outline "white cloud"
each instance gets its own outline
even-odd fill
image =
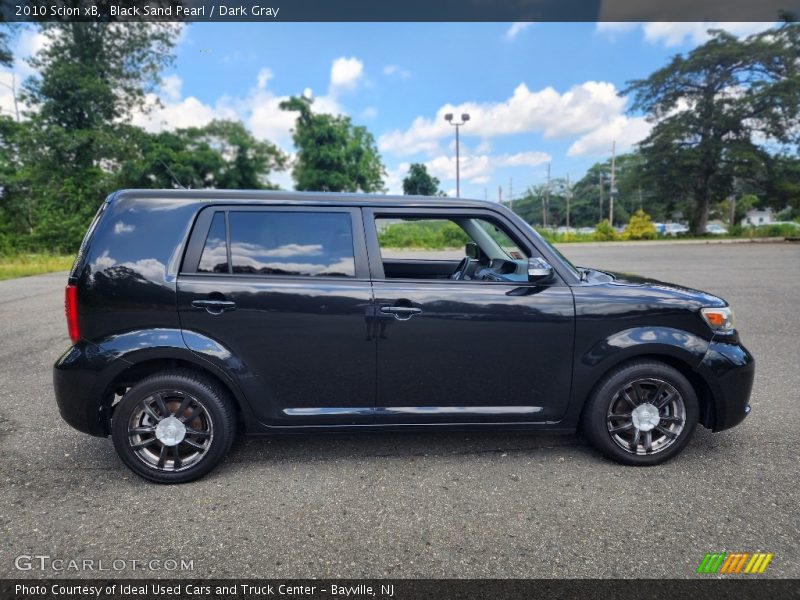
[[[151,109],[148,113],[136,112],[133,117],[133,123],[151,132],[189,127],[203,127],[214,119],[237,119],[244,122],[256,138],[269,140],[283,147],[291,146],[291,133],[297,114],[280,109],[280,104],[290,96],[276,94],[269,87],[274,75],[271,69],[264,67],[258,71],[254,85],[244,97],[221,97],[213,104],[207,104],[193,96],[182,97],[183,81],[175,75],[164,78],[160,87],[160,96],[151,93],[147,97],[147,102]],[[340,114],[344,112],[333,95],[314,97],[311,88],[305,88],[302,95],[314,99],[313,110],[319,113]],[[290,180],[278,182],[283,187],[289,187]],[[158,98],[163,106],[156,106]]]
[[[257,88],[261,90],[266,89],[268,83],[274,76],[271,69],[265,67],[260,70],[257,77]]]
[[[376,118],[378,114],[377,108],[373,106],[367,106],[361,113],[361,118],[367,120],[372,120]]]
[[[530,27],[534,23],[528,22],[514,22],[506,31],[504,35],[505,39],[511,41],[515,39],[521,33]]]
[[[403,79],[409,79],[411,75],[410,71],[397,65],[391,64],[384,67],[383,70],[384,75],[391,76],[397,76]]]
[[[162,106],[157,106],[158,95],[150,93],[146,97],[146,102],[150,109],[147,113],[139,111],[134,112],[132,119],[133,124],[152,132],[191,127],[202,127],[215,119],[237,119],[236,111],[227,104],[225,99],[220,100],[213,106],[204,103],[192,95],[181,100],[180,96],[171,98],[161,97]]]
[[[771,23],[745,22],[734,22],[678,23],[653,22],[644,24],[644,35],[646,40],[652,43],[660,42],[669,47],[683,44],[687,40],[695,44],[703,44],[709,37],[708,29],[722,29],[738,36],[746,36],[761,31],[770,27]]]
[[[24,107],[19,99],[20,89],[20,83],[18,74],[15,79],[15,74],[10,70],[0,70],[0,114],[7,116],[16,117],[17,111],[22,112]],[[15,93],[17,100],[15,107]]]
[[[14,69],[20,77],[26,77],[34,74],[35,70],[28,64],[27,59],[44,49],[51,43],[51,39],[37,29],[26,27],[20,33],[12,50],[15,60],[14,65]]]
[[[166,99],[173,102],[179,100],[181,96],[183,81],[178,75],[170,75],[163,78],[160,87],[161,94]]]
[[[582,136],[571,145],[567,152],[567,156],[592,155],[608,155],[611,150],[612,143],[616,142],[616,152],[625,152],[648,135],[653,126],[642,117],[628,117],[620,115],[604,125]]]
[[[527,166],[537,166],[545,163],[551,160],[550,155],[544,152],[536,151],[527,151],[514,154],[509,154],[498,156],[496,162],[497,166],[506,166],[510,167]]]
[[[466,135],[477,135],[485,139],[505,135],[538,132],[548,138],[556,138],[587,133],[606,124],[623,111],[627,99],[618,96],[614,85],[607,82],[590,81],[574,86],[563,94],[550,87],[537,91],[532,91],[522,82],[507,100],[494,103],[479,103],[469,102],[458,105],[445,105],[440,108],[433,119],[417,117],[406,131],[393,131],[379,137],[380,150],[402,156],[418,153],[435,154],[439,149],[439,140],[452,136],[452,127],[443,119],[446,113],[469,113],[471,118],[461,131]]]
[[[387,175],[384,182],[389,194],[403,194],[402,185],[402,180],[408,173],[410,167],[410,163],[402,162],[395,169],[387,168]]]
[[[330,81],[331,93],[341,90],[352,89],[357,86],[363,75],[363,62],[354,57],[341,57],[336,59],[332,62]]]
[[[529,151],[512,154],[489,155],[485,154],[472,154],[462,155],[460,161],[460,175],[462,179],[475,184],[483,184],[488,182],[496,169],[506,167],[535,166],[548,162],[551,158],[546,152]],[[426,166],[430,174],[443,181],[454,180],[456,172],[456,159],[454,155],[440,155],[426,162]]]
[[[598,22],[595,31],[608,35],[612,40],[617,34],[626,33],[638,28],[642,29],[645,40],[654,44],[660,43],[667,47],[678,46],[688,42],[697,45],[704,43],[709,38],[708,29],[722,29],[736,36],[745,36],[762,31],[772,26],[772,23],[762,22],[658,22],[636,23]]]
[[[19,98],[22,84],[26,78],[35,74],[35,70],[28,64],[27,59],[48,46],[50,42],[49,38],[30,25],[21,29],[11,48],[14,59],[13,65],[9,68],[0,68],[0,114],[15,117],[17,110],[21,113],[30,108],[23,104]],[[14,93],[16,91],[17,103],[15,108]]]

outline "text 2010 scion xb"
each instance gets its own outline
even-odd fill
[[[568,433],[580,430],[608,457],[629,465],[653,465],[673,457],[687,444],[697,423],[719,432],[745,419],[754,373],[754,359],[741,344],[727,303],[714,295],[658,282],[573,266],[515,214],[494,203],[455,199],[271,192],[170,190],[115,192],[103,203],[82,244],[66,289],[66,316],[73,346],[55,363],[55,393],[63,419],[82,432],[111,437],[122,461],[140,476],[159,482],[185,482],[207,473],[225,456],[237,431],[255,434],[309,431],[459,428],[499,428]],[[438,240],[439,250],[419,250],[421,236]]]

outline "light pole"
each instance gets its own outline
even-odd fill
[[[453,113],[447,113],[444,117],[447,122],[456,128],[456,169],[457,191],[457,197],[460,197],[460,161],[459,138],[459,128],[466,123],[470,119],[470,115],[467,113],[462,113],[461,118],[461,122],[453,122]]]

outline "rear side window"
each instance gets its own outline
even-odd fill
[[[225,214],[219,212],[214,215],[205,243],[198,267],[198,272],[211,273],[229,273],[226,239],[225,220]]]
[[[232,211],[228,214],[230,233],[232,272],[242,274],[355,277],[355,264],[351,216],[346,213],[263,211],[256,212]]]

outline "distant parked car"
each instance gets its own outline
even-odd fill
[[[659,235],[663,235],[665,234],[666,226],[664,223],[660,223],[656,222],[654,225],[656,229],[656,233]]]
[[[716,223],[706,225],[705,232],[712,235],[728,235],[728,230],[724,227]]]
[[[572,227],[561,226],[556,229],[556,233],[561,234],[572,234],[576,233],[576,229]]]
[[[677,236],[683,234],[689,233],[689,228],[683,224],[677,223],[667,223],[665,227],[664,235],[671,236]]]
[[[591,234],[595,233],[596,229],[593,227],[582,227],[577,230],[578,235],[579,234]]]

